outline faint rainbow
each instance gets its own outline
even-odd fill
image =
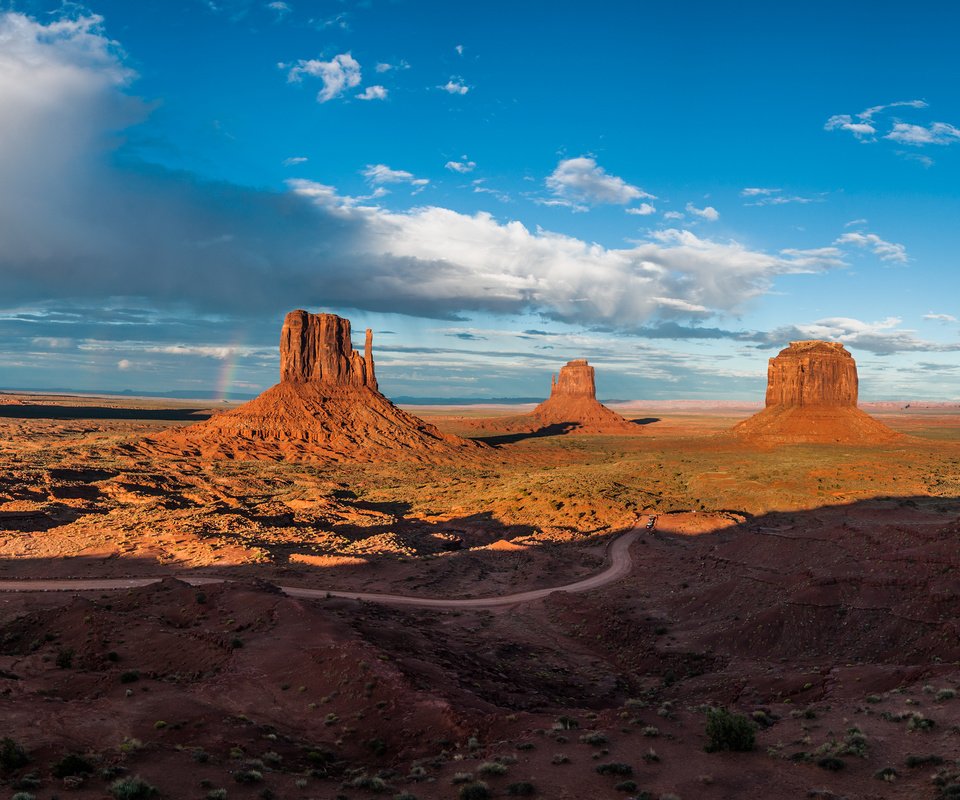
[[[219,371],[215,396],[218,401],[227,400],[231,389],[236,380],[236,374],[238,367],[239,351],[243,343],[243,334],[238,332],[233,341],[228,347],[226,356],[222,361]]]

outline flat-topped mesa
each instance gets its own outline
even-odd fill
[[[350,321],[333,314],[312,314],[302,309],[287,313],[282,329],[280,344],[281,365],[280,372],[282,382],[326,384],[332,386],[366,387],[377,390],[372,351],[372,331],[367,328],[364,355],[353,350]]]
[[[854,359],[841,343],[815,340],[792,342],[775,357],[769,360],[766,406],[837,406],[856,407],[858,398],[858,381],[856,365]]]
[[[551,376],[551,398],[562,397],[596,399],[595,380],[595,371],[584,358],[570,361],[560,369],[559,376]]]
[[[899,437],[896,433],[858,408],[858,379],[855,361],[841,343],[810,340],[793,342],[769,361],[766,406],[762,411],[737,424],[733,430],[736,435],[766,445],[791,444],[870,444],[891,441]]]

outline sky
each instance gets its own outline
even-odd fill
[[[841,340],[858,361],[862,400],[960,400],[960,193],[960,90],[954,56],[960,8],[940,2],[509,2],[459,3],[406,0],[93,0],[84,4],[29,0],[0,0],[0,388],[253,395],[278,381],[280,325],[291,308],[338,313],[351,319],[356,343],[371,326],[380,387],[388,396],[446,398],[543,397],[552,373],[570,359],[586,358],[597,367],[598,394],[605,399],[763,399],[767,360],[794,339]]]

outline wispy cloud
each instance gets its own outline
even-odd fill
[[[429,184],[429,180],[424,178],[417,178],[414,174],[404,170],[395,170],[384,164],[368,165],[361,173],[371,186],[382,186],[386,184],[400,184],[405,183],[422,188]]]
[[[925,109],[929,106],[924,100],[911,100],[870,107],[861,113],[854,115],[841,114],[830,117],[825,124],[824,128],[831,131],[836,130],[846,131],[862,142],[868,143],[886,140],[911,147],[919,148],[931,145],[947,146],[960,141],[960,129],[949,123],[938,121],[927,123],[908,122],[894,116],[886,133],[880,133],[882,123],[876,116],[895,108]],[[917,161],[927,167],[932,166],[933,160],[928,156],[901,151],[895,152],[902,157]]]
[[[324,86],[317,94],[317,102],[324,103],[341,96],[348,89],[358,86],[361,81],[361,70],[360,65],[349,52],[334,56],[330,61],[300,59],[292,66],[282,63],[278,65],[281,69],[287,69],[287,81],[293,83],[301,83],[304,77],[320,78]]]
[[[956,316],[944,313],[935,313],[931,312],[924,315],[922,319],[952,324],[960,322]]]
[[[561,160],[546,181],[546,186],[560,202],[555,204],[566,204],[577,206],[604,204],[626,204],[638,199],[655,199],[654,195],[648,193],[638,187],[628,183],[621,178],[607,173],[592,157],[581,156],[576,158]]]
[[[707,206],[703,208],[698,208],[688,201],[685,207],[686,212],[711,222],[718,220],[720,216],[719,212],[712,206]]]
[[[301,156],[287,158],[282,162],[284,166],[295,166],[300,164],[305,163],[309,160],[307,157]]]
[[[451,160],[445,163],[445,168],[447,169],[461,174],[465,174],[473,171],[477,167],[476,162],[468,159],[466,155],[463,155],[459,161]]]
[[[909,261],[905,245],[887,241],[873,233],[849,232],[843,234],[836,240],[834,244],[851,244],[857,247],[867,249],[884,261],[905,263]]]
[[[652,215],[657,211],[656,207],[649,203],[644,202],[638,206],[625,208],[625,213],[633,215],[644,216]]]
[[[853,318],[835,317],[779,328],[766,334],[766,339],[772,344],[779,344],[798,339],[822,339],[842,342],[846,345],[881,355],[889,355],[900,352],[960,352],[960,342],[948,343],[933,342],[919,338],[913,330],[901,328],[902,319],[895,317],[890,317],[874,322],[866,322]]]
[[[755,207],[775,205],[800,204],[822,201],[823,196],[811,197],[784,194],[783,189],[779,188],[748,187],[741,190],[740,197],[749,198],[751,202],[745,202],[743,206]]]

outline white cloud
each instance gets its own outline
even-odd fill
[[[269,2],[266,7],[271,10],[277,13],[278,17],[282,17],[288,13],[290,13],[292,9],[290,5],[282,0],[276,0],[273,2]]]
[[[786,195],[781,188],[748,187],[741,190],[740,196],[744,198],[752,198],[751,202],[743,203],[748,207],[757,207],[775,205],[782,205],[794,203],[801,204],[822,201],[823,197],[808,197],[796,195]]]
[[[932,342],[918,338],[915,331],[899,327],[902,321],[899,317],[890,317],[874,322],[866,322],[852,318],[835,317],[781,328],[770,332],[767,337],[772,343],[800,339],[822,339],[841,342],[850,348],[866,350],[879,355],[888,355],[899,352],[952,352],[960,350],[960,344]]]
[[[451,94],[464,95],[470,91],[470,87],[466,85],[462,78],[456,77],[451,77],[446,84],[436,87]]]
[[[844,225],[845,228],[852,227],[856,227],[866,225],[869,221],[865,218],[859,218],[847,222]]]
[[[466,155],[463,155],[459,161],[454,161],[452,160],[445,163],[445,168],[461,174],[465,174],[473,171],[476,167],[476,163],[468,159]]]
[[[902,263],[906,263],[909,259],[904,245],[886,241],[874,233],[850,232],[841,235],[834,244],[851,244],[861,248],[869,249],[882,260]]]
[[[555,196],[576,205],[615,204],[626,204],[636,199],[648,198],[655,199],[655,197],[639,188],[625,182],[622,178],[608,174],[592,157],[581,156],[576,158],[561,160],[553,172],[546,180],[547,187]]]
[[[929,312],[929,313],[924,315],[922,319],[946,323],[955,323],[960,322],[956,316],[950,314]]]
[[[334,56],[330,61],[300,59],[295,66],[289,68],[287,76],[288,82],[300,83],[304,76],[319,78],[324,86],[317,95],[317,102],[324,103],[340,96],[348,89],[358,86],[361,81],[361,66],[348,52]],[[283,69],[289,65],[280,65]]]
[[[295,157],[290,157],[284,160],[282,163],[285,166],[295,166],[304,163],[308,162],[309,158],[301,156],[297,156]]]
[[[888,132],[879,137],[896,143],[916,147],[931,145],[949,145],[960,141],[960,129],[951,124],[943,122],[934,122],[925,125],[908,122],[894,118]],[[856,115],[841,114],[830,117],[823,127],[827,130],[846,130],[863,142],[878,142],[879,123],[874,119],[877,115],[894,108],[926,109],[929,105],[923,100],[912,100],[874,106]],[[901,153],[928,166],[932,166],[933,160],[925,156],[913,156]]]
[[[720,216],[719,212],[712,206],[707,206],[701,209],[688,202],[685,207],[686,211],[691,214],[699,217],[711,222],[718,220]]]
[[[477,179],[472,181],[473,193],[483,193],[492,195],[501,202],[510,202],[511,199],[509,195],[502,191],[485,186],[486,179]]]
[[[132,368],[133,364],[129,359],[120,359],[117,363],[117,368],[120,370],[128,370]]]
[[[373,165],[368,165],[361,173],[372,186],[382,186],[383,184],[400,183],[407,183],[412,185],[421,187],[425,186],[429,183],[429,179],[418,178],[410,172],[402,170],[395,170],[384,164],[377,164]]]
[[[464,51],[464,48],[462,44],[457,44],[459,45],[456,45],[455,49],[458,54],[462,56]]]
[[[388,94],[388,90],[383,85],[373,85],[365,88],[363,92],[356,95],[357,98],[361,100],[383,100],[387,98]]]
[[[375,69],[376,73],[385,73],[394,70],[405,70],[410,68],[410,64],[404,60],[402,60],[396,64],[393,64],[385,62],[380,62],[376,64]]]
[[[935,122],[928,126],[918,125],[899,122],[895,122],[891,131],[884,138],[908,145],[915,146],[921,146],[930,144],[947,145],[957,142],[960,138],[960,129],[947,123]]]
[[[361,309],[448,319],[464,312],[533,313],[578,323],[633,327],[655,318],[701,319],[712,314],[738,313],[752,299],[769,292],[778,276],[836,268],[840,257],[825,251],[764,252],[731,240],[712,239],[677,229],[660,231],[632,245],[616,248],[481,213],[470,215],[428,205],[397,213],[339,193],[333,186],[291,179],[283,193],[218,182],[104,156],[104,148],[143,108],[122,91],[130,76],[112,43],[88,25],[70,28],[62,37],[21,15],[0,13],[0,109],[0,287],[7,309],[38,302],[61,308],[69,302],[91,304],[121,292],[152,311],[189,308],[196,319],[240,315],[264,319],[296,306]],[[557,191],[606,201],[641,200],[645,193],[602,171],[590,159],[586,170],[561,172]],[[363,173],[375,191],[394,184],[422,187],[427,180],[383,164],[371,164]],[[31,337],[52,332],[35,327]]]
[[[675,211],[668,211],[663,213],[663,218],[666,220],[670,220],[677,221],[685,219],[685,215],[681,212]]]
[[[642,203],[636,207],[625,208],[625,212],[632,215],[647,216],[656,213],[656,207],[649,203]]]

